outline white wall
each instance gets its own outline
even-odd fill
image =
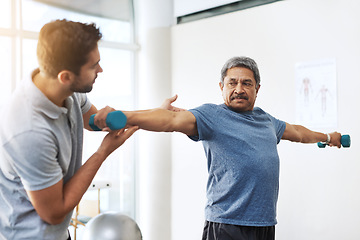
[[[172,29],[172,92],[180,95],[177,105],[186,108],[192,108],[208,102],[221,103],[222,99],[218,85],[221,67],[228,58],[238,55],[245,55],[254,58],[258,63],[262,79],[262,84],[256,104],[276,117],[291,123],[295,122],[295,84],[294,67],[297,62],[336,57],[337,65],[338,96],[338,129],[319,129],[325,132],[337,130],[352,135],[352,146],[348,149],[319,149],[315,144],[308,145],[285,142],[279,143],[279,153],[281,161],[280,188],[278,211],[277,240],[336,240],[340,239],[353,240],[360,238],[360,192],[358,186],[360,182],[360,162],[359,133],[360,112],[356,107],[360,103],[358,71],[360,60],[360,2],[351,0],[287,0],[242,11],[175,26]],[[172,155],[173,159],[172,182],[172,240],[196,240],[201,238],[204,216],[205,190],[207,177],[205,156],[201,144],[193,142],[183,135],[176,133],[172,135]]]

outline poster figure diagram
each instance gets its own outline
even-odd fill
[[[307,105],[309,104],[309,100],[310,90],[312,93],[311,83],[310,79],[307,77],[302,80],[302,86],[300,90],[301,94],[305,95],[304,96],[304,104]]]
[[[328,88],[324,85],[323,84],[317,95],[316,100],[318,96],[320,96],[321,106],[321,110],[322,116],[324,116],[326,115],[327,103],[327,96],[332,97],[331,94],[331,93]]]

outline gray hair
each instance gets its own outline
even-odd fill
[[[259,72],[258,67],[255,61],[252,59],[251,58],[242,56],[243,57],[234,57],[230,59],[226,62],[221,70],[221,79],[222,85],[224,82],[224,78],[225,78],[227,74],[227,70],[236,67],[242,67],[247,68],[253,72],[256,83],[256,87],[260,85],[260,76]]]

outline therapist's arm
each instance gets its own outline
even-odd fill
[[[124,143],[138,128],[136,127],[132,127],[126,130],[124,129],[117,131],[113,131],[107,134],[97,150],[74,175],[68,182],[64,184],[63,180],[62,180],[50,187],[36,191],[27,191],[30,200],[36,211],[42,220],[53,225],[63,222],[67,214],[75,208],[90,185],[95,175],[102,164],[105,160],[113,151]]]

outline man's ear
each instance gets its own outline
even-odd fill
[[[257,94],[261,86],[260,83],[256,88],[256,94]]]
[[[224,84],[221,82],[219,82],[219,86],[221,90],[222,92],[223,90]]]
[[[71,83],[72,83],[74,76],[75,75],[71,72],[67,70],[64,70],[58,73],[58,80],[61,84],[66,85],[70,84]]]

